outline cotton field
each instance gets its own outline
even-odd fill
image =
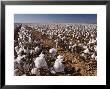
[[[97,74],[97,25],[95,24],[88,24],[68,23],[57,23],[37,24],[27,24],[15,23],[14,28],[14,75],[17,76],[96,76]]]

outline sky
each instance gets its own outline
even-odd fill
[[[91,24],[95,23],[96,25],[97,21],[97,14],[15,14],[14,17],[14,22],[17,23],[87,23]]]

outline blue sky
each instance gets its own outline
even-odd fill
[[[14,22],[17,23],[97,23],[97,14],[15,14],[14,17]]]

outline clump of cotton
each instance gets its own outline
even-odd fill
[[[56,59],[55,58],[57,52],[57,49],[53,48],[52,47],[49,51],[50,54],[52,59]]]
[[[64,56],[59,55],[56,60],[53,67],[56,73],[57,72],[64,72],[64,65],[62,63],[64,58],[62,57]]]
[[[44,57],[45,55],[41,53],[39,56],[40,57],[37,57],[35,61],[34,60],[35,66],[36,68],[40,68],[44,67],[47,68],[48,67]]]
[[[21,57],[21,54],[19,54],[17,58],[14,60],[17,61],[19,64],[21,60],[22,59],[26,57],[27,56],[23,55]]]
[[[36,47],[34,48],[36,49],[34,49],[36,53],[38,53],[40,49],[38,46]]]
[[[34,68],[31,70],[31,74],[36,75],[40,75],[39,69],[38,68]]]

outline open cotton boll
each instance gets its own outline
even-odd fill
[[[22,26],[20,31],[22,31],[26,29]]]
[[[37,57],[35,61],[34,60],[35,66],[36,68],[40,68],[44,67],[47,68],[48,67],[44,57],[44,54],[40,54],[39,57]]]
[[[56,59],[60,59],[63,60],[64,58],[64,57],[60,55],[56,57],[58,58]]]
[[[35,52],[39,52],[40,48],[38,46],[36,47],[35,48]]]
[[[84,50],[84,53],[89,53],[89,52],[88,48]]]
[[[71,49],[73,47],[69,45],[69,49]]]
[[[18,69],[14,69],[14,76],[22,76],[23,74],[23,72]]]
[[[77,45],[75,44],[71,46],[73,47],[71,48],[73,48]]]
[[[61,62],[57,61],[55,61],[54,66],[54,70],[57,72],[63,72],[64,70],[64,66]]]
[[[15,48],[16,53],[18,54],[19,53],[19,49],[17,45]]]
[[[95,54],[93,54],[92,53],[91,58],[95,58]]]
[[[72,42],[70,40],[69,44],[72,45]]]
[[[31,37],[29,37],[29,41],[31,44],[32,39],[31,41]]]
[[[53,67],[52,68],[51,66],[50,71],[52,74],[56,74],[56,73]]]
[[[97,46],[94,46],[94,50],[97,51]]]
[[[63,56],[59,55],[56,60],[53,67],[56,73],[57,72],[64,72],[64,65],[62,64],[63,60]]]
[[[30,53],[33,54],[34,52],[34,50],[30,50]]]
[[[91,39],[88,44],[95,43],[96,41],[97,40]]]
[[[84,45],[83,48],[86,49],[87,49],[87,46]]]
[[[38,56],[34,62],[35,64],[36,69],[37,68],[47,67],[47,64],[44,58],[39,57]]]
[[[56,59],[55,58],[57,51],[55,48],[53,48],[49,50],[49,52],[51,55],[52,59]]]
[[[27,48],[26,50],[23,46],[23,49],[24,53],[27,53]]]
[[[41,51],[41,55],[40,53],[39,57],[44,58],[45,56]]]
[[[37,68],[33,68],[31,71],[32,74],[36,75],[40,75],[40,73],[38,69]]]
[[[22,48],[19,48],[19,53],[18,51],[19,55],[23,50]]]
[[[49,51],[49,53],[56,53],[58,51],[54,48],[51,48]]]
[[[80,55],[84,57],[85,56],[83,52],[82,54]]]
[[[20,60],[23,58],[25,58],[25,55],[22,56],[19,54],[15,61],[18,61],[16,62],[20,63]]]

